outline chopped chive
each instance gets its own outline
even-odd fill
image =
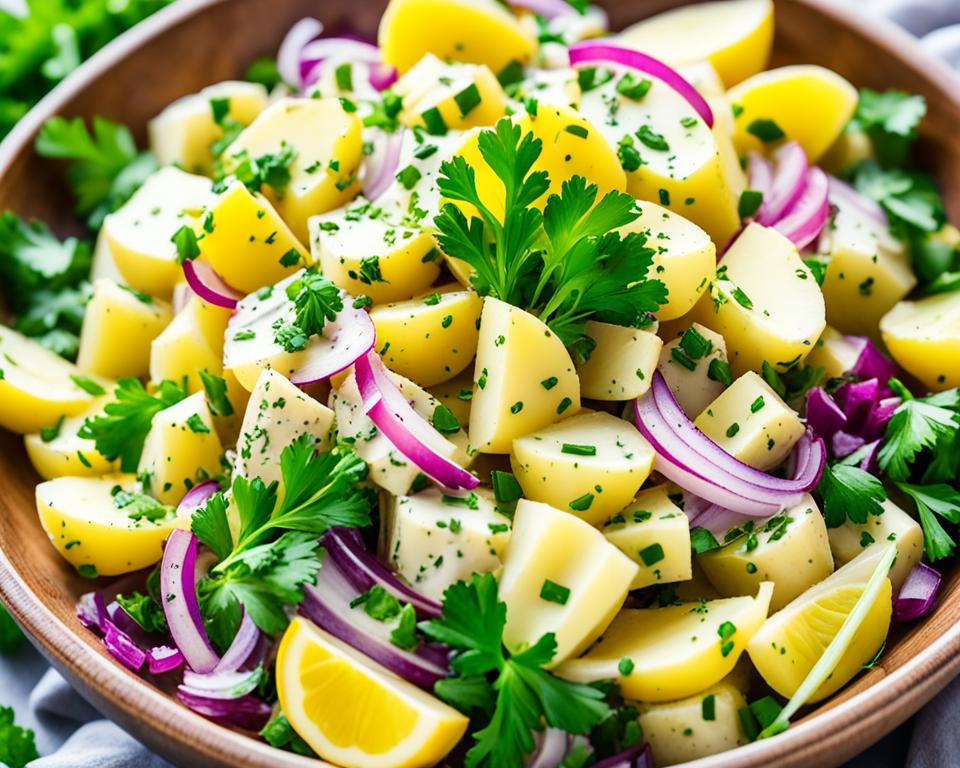
[[[545,579],[540,591],[540,598],[546,601],[562,605],[566,604],[571,593],[570,589],[548,579]]]
[[[581,456],[596,456],[597,452],[596,446],[592,445],[585,445],[564,443],[561,449],[562,453]]]

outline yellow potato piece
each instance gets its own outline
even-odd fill
[[[215,122],[211,102],[215,100],[227,100],[226,117],[245,125],[250,124],[267,105],[268,95],[264,86],[253,82],[227,81],[202,89],[199,93],[186,96],[173,102],[147,124],[151,151],[162,165],[176,165],[192,173],[212,175],[215,163],[210,146],[223,138],[223,128]]]
[[[101,278],[94,281],[93,295],[86,308],[81,332],[77,366],[86,373],[114,379],[124,377],[145,375],[149,369],[151,343],[163,330],[172,319],[172,311],[168,304],[142,293],[130,290],[108,279]]]
[[[461,425],[469,424],[470,417],[474,378],[472,366],[469,367],[452,379],[429,388],[429,393],[438,401],[444,405],[454,413]]]
[[[32,340],[5,326],[0,326],[0,372],[0,427],[22,434],[30,433],[55,424],[60,416],[75,416],[89,409],[95,401],[95,397],[77,385],[76,379],[84,376],[77,367]]]
[[[56,431],[52,437],[49,433],[39,432],[25,435],[24,442],[28,457],[39,475],[45,480],[52,480],[59,477],[69,476],[84,477],[100,477],[116,470],[118,462],[106,460],[97,450],[92,440],[81,438],[77,434],[87,418],[99,414],[104,404],[110,401],[110,397],[102,397],[87,411],[77,416],[66,418],[58,425],[48,425]]]
[[[766,145],[758,138],[747,129],[757,120],[773,120],[789,140],[799,141],[811,163],[816,163],[838,138],[853,115],[858,99],[857,89],[834,71],[815,65],[793,65],[761,72],[740,83],[729,91],[728,96],[737,111],[734,141],[738,151],[743,155],[749,150],[761,151]]]
[[[473,445],[483,453],[509,453],[514,439],[530,433],[577,412],[580,406],[579,381],[570,356],[560,340],[539,319],[524,311],[489,296],[484,301],[475,367],[475,382],[469,431]]]
[[[629,27],[619,35],[619,42],[673,65],[690,64],[706,60],[712,64],[728,88],[766,68],[773,42],[774,22],[774,5],[772,0],[727,0],[723,2],[698,3],[666,11]]]
[[[355,113],[346,111],[338,98],[310,99],[284,98],[273,103],[232,143],[226,154],[226,169],[231,172],[246,155],[252,158],[280,152],[286,145],[297,153],[289,167],[290,181],[284,189],[276,190],[268,186],[263,190],[299,240],[308,238],[308,217],[343,206],[355,196],[359,189],[358,174],[362,157],[361,122]]]
[[[896,362],[916,377],[929,389],[939,391],[960,385],[960,293],[945,293],[924,298],[914,301],[902,301],[881,319],[880,328],[884,343]]]
[[[602,411],[575,415],[559,423],[514,439],[511,454],[511,465],[526,498],[548,504],[580,517],[592,525],[598,525],[628,505],[652,471],[654,451],[632,424]]]
[[[472,361],[476,353],[479,332],[478,328],[483,301],[475,292],[459,290],[459,285],[451,284],[439,287],[435,292],[407,301],[376,306],[369,312],[377,331],[377,346],[386,365],[392,370],[427,388],[451,379],[464,370]]]
[[[223,370],[221,352],[212,347],[193,313],[189,311],[181,311],[173,320],[153,341],[150,350],[150,361],[149,368],[151,381],[156,382],[168,380],[180,383],[185,380],[189,392],[199,392],[204,388],[198,372],[204,370],[215,375],[221,375]]]
[[[159,298],[167,299],[171,297],[174,285],[182,279],[182,270],[177,261],[177,249],[171,238],[183,226],[193,224],[195,216],[214,200],[211,181],[205,177],[189,174],[171,166],[155,172],[120,209],[104,218],[103,232],[112,255],[125,283],[138,290]]]
[[[613,679],[617,681],[625,698],[649,702],[664,702],[687,697],[719,682],[732,671],[744,649],[766,618],[773,589],[772,583],[763,582],[756,597],[739,597],[659,608],[625,609],[614,620],[600,642],[581,658],[570,660],[555,671],[560,677],[579,682]],[[624,657],[634,662],[630,675],[623,675],[619,668]]]
[[[722,595],[729,597],[754,593],[760,582],[769,581],[775,585],[770,609],[777,611],[806,590],[829,576],[835,570],[826,527],[815,501],[806,493],[800,503],[760,525],[719,549],[699,556],[698,561],[709,579]]]
[[[702,324],[721,334],[726,342],[730,364],[736,376],[749,370],[760,371],[765,360],[781,372],[803,361],[826,326],[823,296],[809,269],[803,262],[793,244],[775,230],[753,223],[748,226],[726,254],[718,268],[712,291],[716,298],[704,296],[694,311],[694,317]]]
[[[145,442],[138,468],[138,476],[149,475],[149,492],[165,504],[176,505],[197,480],[211,477],[220,471],[223,449],[213,425],[213,420],[203,392],[197,393],[161,411],[155,416]]]
[[[771,616],[753,636],[748,645],[750,659],[767,684],[786,699],[792,696],[838,632],[864,590],[880,559],[885,555],[887,547],[868,550],[802,594],[784,608]],[[812,703],[830,696],[849,682],[876,653],[886,639],[892,612],[892,591],[889,579],[885,579],[883,586],[868,611],[859,629],[831,675],[808,701]]]
[[[135,475],[118,474],[97,478],[63,477],[38,484],[36,491],[37,508],[41,523],[51,542],[62,556],[75,568],[94,569],[98,576],[113,576],[138,570],[154,565],[162,558],[162,544],[174,528],[189,528],[190,520],[188,516],[179,519],[172,514],[157,523],[144,518],[137,520],[130,518],[129,510],[116,506],[114,492],[117,487],[132,493],[140,493],[141,487]]]
[[[848,128],[844,130],[820,161],[819,165],[825,170],[835,175],[842,176],[848,170],[860,162],[867,160],[876,160],[872,141],[865,132]]]
[[[494,0],[391,0],[381,19],[378,38],[384,61],[404,73],[413,67],[425,54],[432,53],[440,59],[485,64],[497,75],[512,61],[527,62],[536,50],[536,39],[504,6]]]
[[[586,322],[586,333],[596,344],[587,362],[578,365],[577,370],[580,381],[582,397],[592,399],[617,402],[629,400],[642,396],[650,387],[653,373],[656,368],[663,343],[653,330],[653,326],[646,330],[626,327],[591,320]]]
[[[713,361],[727,362],[726,344],[723,337],[699,323],[692,323],[690,327],[710,343],[710,350],[703,357],[696,359],[685,353],[681,345],[681,335],[665,344],[661,352],[657,368],[688,417],[694,418],[724,391],[724,384],[718,379],[710,375],[710,366]]]
[[[248,293],[278,281],[312,262],[309,253],[266,198],[258,193],[251,193],[240,181],[235,181],[209,206],[203,223],[198,226],[199,247],[202,255],[227,284],[240,291]]]
[[[103,278],[111,280],[119,284],[125,284],[125,280],[117,266],[110,248],[109,242],[102,227],[96,240],[92,261],[90,279],[92,281]]]
[[[548,666],[553,667],[582,652],[601,635],[623,604],[630,584],[636,575],[638,567],[594,528],[576,517],[543,504],[523,499],[518,502],[514,520],[513,533],[499,581],[499,598],[507,605],[507,618],[503,639],[508,648],[516,650],[534,643],[547,632],[554,632],[558,650]]]
[[[621,512],[609,519],[602,529],[604,536],[639,566],[640,570],[631,585],[631,590],[656,584],[687,581],[693,578],[691,556],[689,521],[683,511],[670,500],[668,485],[659,485],[642,491],[633,503]]]
[[[807,365],[824,368],[824,375],[827,379],[839,377],[852,369],[860,355],[861,347],[847,338],[833,327],[828,325],[806,359]]]
[[[668,289],[667,302],[655,314],[660,321],[675,320],[691,310],[705,291],[716,266],[716,247],[704,230],[681,216],[651,202],[638,201],[637,208],[640,215],[636,221],[621,229],[621,233],[640,232],[646,234],[647,246],[654,250],[653,264],[647,274],[647,278],[661,280]]]

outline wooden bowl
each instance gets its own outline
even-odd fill
[[[383,3],[366,0],[180,0],[111,44],[58,87],[22,120],[0,147],[0,208],[48,221],[61,235],[81,231],[73,215],[59,166],[35,156],[31,140],[47,117],[100,114],[132,126],[142,142],[146,121],[174,99],[217,81],[240,77],[255,56],[273,54],[291,23],[306,15],[319,16],[331,31],[348,30],[374,36]],[[95,636],[80,625],[74,611],[76,598],[91,585],[73,572],[48,543],[35,513],[34,486],[37,479],[16,436],[0,433],[0,448],[7,457],[0,471],[0,596],[43,654],[92,704],[153,750],[181,766],[286,768],[315,766],[320,763],[277,750],[244,735],[211,723],[111,660]],[[852,757],[913,714],[960,671],[960,566],[947,572],[935,611],[924,620],[895,634],[877,666],[781,736],[688,764],[700,768],[834,766]],[[939,178],[953,220],[960,218],[960,83],[946,66],[928,57],[907,34],[824,0],[778,0],[775,63],[819,63],[840,72],[857,85],[881,89],[894,87],[926,96],[929,112],[922,126],[921,159]],[[606,5],[614,30],[684,0],[608,0]]]

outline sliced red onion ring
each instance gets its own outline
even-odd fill
[[[299,70],[301,87],[307,87],[316,82],[320,72],[320,66],[324,61],[333,58],[367,65],[369,69],[368,80],[371,86],[380,92],[391,86],[398,78],[397,69],[384,63],[379,48],[374,44],[349,36],[314,39],[305,45],[300,53]]]
[[[536,746],[534,751],[527,760],[526,768],[555,768],[560,765],[569,751],[571,736],[561,729],[548,727],[542,732],[535,732],[534,737]]]
[[[825,440],[831,439],[836,433],[847,425],[847,417],[831,396],[821,387],[817,387],[808,391],[806,397],[805,417],[808,424],[818,436]]]
[[[393,181],[398,168],[403,140],[403,136],[400,132],[379,135],[374,143],[374,151],[365,161],[365,177],[363,183],[364,196],[370,201],[374,201],[387,190]]]
[[[772,182],[769,195],[765,197],[764,205],[757,217],[757,222],[766,226],[771,226],[782,218],[803,193],[808,167],[806,155],[800,144],[796,142],[787,142],[775,150],[773,158],[774,165]]]
[[[835,433],[831,439],[831,451],[836,458],[845,458],[859,449],[866,443],[865,439],[858,435],[849,433],[841,430]]]
[[[220,661],[207,636],[200,613],[196,590],[196,566],[198,539],[189,531],[175,528],[165,545],[160,574],[161,582],[162,605],[172,638],[183,655],[189,667],[200,674],[212,672]]]
[[[369,353],[376,341],[376,329],[368,313],[362,309],[353,306],[353,297],[341,291],[344,306],[334,321],[325,323],[322,335],[312,336],[304,352],[305,362],[290,375],[290,381],[297,386],[304,386],[325,380],[349,367]]]
[[[112,621],[106,618],[103,622],[103,629],[104,633],[103,642],[108,651],[118,660],[133,671],[139,671],[142,667],[147,658],[147,654],[125,633],[120,630]]]
[[[240,626],[230,646],[214,669],[212,674],[216,675],[235,672],[243,666],[251,656],[256,648],[260,637],[260,632],[247,611],[244,613]]]
[[[182,267],[187,284],[194,293],[209,304],[229,309],[235,309],[239,300],[244,295],[230,287],[213,269],[210,265],[205,262],[194,260],[184,260]]]
[[[629,67],[645,73],[661,80],[687,100],[708,126],[712,129],[714,122],[714,116],[708,103],[692,85],[673,69],[659,60],[638,51],[604,42],[586,41],[573,45],[568,51],[572,67],[582,63],[609,62]]]
[[[399,74],[397,69],[384,63],[371,65],[368,79],[371,86],[378,91],[383,91],[389,88],[396,83],[399,78]]]
[[[218,699],[194,694],[179,687],[176,696],[190,709],[212,720],[250,731],[260,731],[266,724],[272,714],[272,707],[260,698],[251,694],[237,699]]]
[[[147,660],[149,672],[154,675],[163,674],[175,670],[184,664],[184,659],[182,654],[178,649],[167,646],[156,646],[147,651]]]
[[[77,617],[85,627],[104,633],[104,623],[109,619],[105,601],[99,590],[82,594],[77,604]]]
[[[801,250],[818,238],[829,216],[828,185],[826,174],[817,167],[809,167],[803,192],[796,202],[787,209],[784,216],[773,225],[775,229],[787,237]]]
[[[177,509],[177,517],[190,515],[197,509],[205,505],[208,500],[219,491],[219,483],[214,480],[208,480],[197,484],[184,494],[179,503]]]
[[[307,17],[300,20],[293,25],[283,40],[279,48],[277,56],[277,65],[280,76],[289,85],[301,88],[303,84],[301,63],[306,45],[323,33],[323,24],[316,19]]]
[[[618,754],[601,761],[594,764],[592,768],[655,768],[649,746],[646,742],[630,748]]]
[[[837,403],[847,416],[848,424],[847,430],[856,434],[863,428],[871,413],[875,408],[884,391],[877,379],[871,379],[858,382],[848,382],[839,387],[834,396]]]
[[[757,151],[750,151],[748,154],[748,163],[747,167],[749,188],[762,193],[765,201],[771,193],[773,186],[774,173],[773,164]]]
[[[834,176],[828,176],[830,203],[842,210],[853,210],[878,224],[887,226],[887,218],[881,206],[873,200],[863,195],[850,185]]]
[[[357,382],[364,405],[365,413],[400,452],[436,483],[452,490],[471,490],[479,485],[479,479],[461,467],[451,457],[456,448],[419,414],[414,409],[389,377],[378,355],[370,353],[356,361],[355,368]]]
[[[184,282],[178,282],[174,287],[172,297],[172,306],[174,314],[177,314],[185,308],[193,292],[189,286]]]
[[[858,465],[860,469],[875,475],[879,477],[880,473],[878,461],[878,455],[882,440],[878,439],[867,444],[860,449],[862,457]]]
[[[875,378],[884,384],[899,374],[896,364],[882,353],[868,337],[847,335],[844,340],[860,347],[860,351],[856,361],[849,372],[858,378],[865,379]]]
[[[547,20],[563,16],[571,15],[577,13],[577,10],[569,3],[564,0],[507,0],[508,4],[514,8],[525,10],[529,11]]]
[[[183,682],[180,688],[189,694],[216,699],[237,699],[247,695],[256,689],[263,677],[263,670],[261,666],[251,670],[223,672],[213,672],[209,674],[199,674],[188,670],[184,671]]]
[[[916,564],[910,571],[893,603],[893,612],[894,620],[900,622],[912,621],[928,614],[932,608],[941,582],[941,574],[936,570],[921,562]]]
[[[725,534],[732,529],[739,527],[750,521],[756,519],[749,516],[740,514],[711,503],[696,519],[692,526],[706,529],[714,536],[721,545],[725,542]]]
[[[877,403],[868,416],[860,433],[866,440],[876,440],[885,434],[888,423],[902,402],[899,397],[889,397],[881,400]]]

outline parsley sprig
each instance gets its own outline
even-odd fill
[[[305,434],[286,447],[281,454],[282,497],[276,481],[266,484],[259,478],[251,480],[239,475],[233,478],[230,494],[218,493],[192,515],[192,531],[220,560],[197,585],[203,614],[210,637],[221,648],[228,646],[239,626],[243,607],[261,630],[274,635],[284,630],[288,622],[285,606],[297,604],[302,598],[302,585],[314,582],[321,563],[318,537],[331,526],[361,527],[369,524],[372,502],[369,490],[360,485],[367,475],[367,465],[350,449],[343,446],[318,453],[316,439]],[[234,539],[226,509],[232,504],[240,525]]]
[[[326,323],[333,322],[343,307],[343,300],[340,290],[326,277],[318,273],[315,268],[310,268],[286,287],[287,298],[294,303],[294,318],[290,323],[281,319],[274,325],[275,341],[288,352],[296,352],[305,348],[311,336],[321,334]]]
[[[633,197],[613,190],[598,200],[599,188],[577,175],[562,184],[560,194],[550,194],[543,212],[535,205],[550,189],[548,172],[532,170],[542,152],[542,141],[504,118],[494,128],[478,134],[479,149],[484,162],[504,185],[503,216],[498,216],[478,192],[475,169],[460,155],[442,164],[437,186],[448,201],[435,219],[440,247],[448,254],[466,262],[476,271],[470,280],[481,295],[490,295],[535,313],[570,347],[587,357],[592,346],[583,329],[590,318],[638,328],[649,323],[649,316],[666,301],[667,291],[662,281],[645,278],[655,255],[641,232],[621,236],[616,230],[636,220],[639,215]],[[468,219],[457,203],[471,205],[479,214]]]
[[[927,112],[924,97],[894,90],[880,92],[865,88],[861,89],[856,110],[847,130],[861,130],[869,137],[875,153],[882,164],[888,167],[901,165],[907,160],[911,144],[916,139],[918,125]]]
[[[506,620],[506,605],[498,599],[496,579],[490,573],[473,575],[469,583],[459,582],[448,588],[444,594],[442,617],[418,625],[421,631],[434,640],[449,645],[455,652],[451,662],[453,676],[437,682],[434,693],[461,711],[482,718],[487,724],[474,734],[475,743],[466,755],[466,767],[471,768],[487,767],[510,768],[521,766],[534,746],[533,732],[543,730],[545,724],[575,734],[585,734],[612,713],[603,693],[594,687],[561,680],[543,668],[556,654],[556,641],[553,633],[548,633],[524,650],[511,654],[503,646],[502,635]]]
[[[33,731],[16,725],[14,709],[8,707],[0,707],[0,763],[11,768],[22,768],[40,757],[35,744],[35,735]]]

